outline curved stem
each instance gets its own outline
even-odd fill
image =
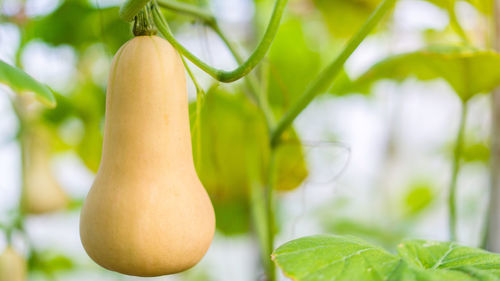
[[[470,43],[470,41],[465,31],[459,22],[455,11],[455,1],[450,1],[449,4],[448,8],[447,8],[450,19],[450,24],[451,26],[460,37],[464,43]]]
[[[244,77],[256,102],[258,107],[261,109],[266,119],[267,124],[269,129],[272,130],[275,124],[275,120],[272,111],[266,98],[263,94],[264,92],[259,89],[257,77],[251,73]],[[220,38],[238,63],[241,64],[243,63],[243,59],[236,49],[236,47],[232,44],[216,22],[209,26],[213,29],[213,30]]]
[[[146,5],[150,0],[126,0],[124,4],[121,7],[119,12],[119,16],[124,20],[128,22],[132,21],[135,17]]]
[[[251,72],[264,57],[269,49],[272,42],[276,34],[281,21],[282,16],[288,0],[276,0],[276,2],[271,18],[264,35],[257,47],[246,61],[235,69],[231,71],[220,70],[209,65],[194,55],[175,39],[167,23],[161,14],[156,5],[153,7],[154,20],[159,30],[172,45],[187,58],[204,71],[219,81],[224,82],[232,82],[241,78]]]
[[[460,163],[462,155],[463,148],[465,127],[466,123],[467,111],[467,106],[466,102],[462,102],[462,108],[460,122],[455,144],[453,161],[452,170],[452,176],[449,189],[448,205],[449,209],[449,232],[451,241],[457,241],[457,221],[456,198],[456,194],[458,174],[460,169]]]
[[[194,5],[182,2],[170,0],[158,0],[157,2],[159,6],[176,12],[181,13],[192,16],[198,18],[207,24],[210,25],[216,22],[216,20],[213,14],[209,12]]]
[[[351,39],[343,50],[333,62],[329,65],[326,68],[310,86],[302,96],[281,119],[272,134],[271,139],[272,146],[276,145],[281,135],[291,124],[297,117],[311,102],[316,96],[328,90],[347,60],[371,31],[379,22],[382,18],[393,6],[397,0],[384,0],[376,9],[360,29]]]

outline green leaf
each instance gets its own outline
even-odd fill
[[[404,196],[403,209],[404,215],[408,217],[412,217],[418,215],[428,207],[435,199],[434,188],[429,183],[423,182],[416,182],[411,185],[409,189]]]
[[[492,11],[492,6],[493,2],[492,1],[484,0],[464,0],[473,6],[479,11],[485,14],[490,14]],[[441,8],[446,9],[446,10],[455,9],[455,3],[459,1],[453,0],[425,0]]]
[[[29,93],[34,95],[34,97],[44,104],[50,107],[55,107],[56,103],[54,95],[51,89],[47,86],[37,81],[29,75],[20,69],[10,65],[0,60],[0,83],[4,84],[8,86],[15,92],[18,94],[22,94]]]
[[[312,49],[308,44],[309,39],[307,37],[303,26],[303,22],[298,18],[292,17],[283,22],[270,50],[269,55],[269,85],[268,89],[269,93],[269,101],[276,114],[280,116],[302,95],[311,81],[311,78],[320,71],[321,61],[320,54]]]
[[[379,0],[314,0],[315,5],[320,11],[332,35],[333,36],[339,38],[348,38],[354,34],[361,26],[381,1]]]
[[[388,252],[381,248],[372,245],[357,238],[348,236],[319,235],[317,236],[305,237],[286,243],[275,250],[272,257],[278,266],[283,270],[284,274],[293,280],[300,281],[344,280],[357,281],[378,281],[382,280],[401,281],[442,281],[446,280],[461,281],[473,281],[500,280],[500,255],[469,247],[461,246],[455,243],[447,242],[435,242],[419,240],[409,240],[400,244],[397,255]]]
[[[407,262],[412,264],[421,269],[437,272],[436,276],[455,276],[461,278],[453,280],[500,280],[500,255],[491,253],[483,250],[469,247],[461,246],[455,243],[447,242],[435,242],[420,240],[411,240],[403,243],[398,247],[398,254]]]
[[[208,91],[201,108],[199,124],[199,136],[196,126],[196,103],[190,104],[192,138],[194,157],[198,175],[211,197],[218,218],[217,227],[226,234],[235,234],[247,232],[250,226],[249,221],[249,204],[250,190],[252,183],[265,187],[269,163],[269,136],[265,121],[258,108],[247,99],[241,91],[233,93],[223,89],[214,87]],[[276,189],[285,191],[297,188],[303,181],[307,175],[307,170],[301,143],[294,132],[289,131],[284,145],[277,150]],[[196,143],[200,137],[200,144]]]
[[[37,38],[42,40],[46,43],[54,45],[68,44],[77,49],[82,50],[90,45],[98,43],[103,43],[110,47],[110,51],[115,54],[118,48],[132,36],[129,24],[120,19],[118,15],[119,7],[109,7],[103,8],[91,6],[90,1],[74,0],[72,1],[65,1],[55,10],[50,14],[44,17],[34,19],[28,23],[24,30],[25,36],[24,40],[28,41]]]
[[[274,252],[272,258],[280,268],[281,267],[286,276],[297,281],[347,280],[354,281],[387,280],[398,266],[402,260],[383,249],[372,245],[357,238],[345,236],[319,235],[294,240],[281,246]]]
[[[492,51],[483,51],[461,46],[434,46],[414,52],[397,55],[386,58],[373,66],[366,72],[352,82],[347,84],[341,89],[337,88],[336,94],[344,94],[350,92],[368,93],[372,85],[379,80],[388,79],[399,81],[403,81],[409,77],[415,77],[421,80],[425,80],[444,79],[455,91],[462,100],[466,101],[476,94],[489,92],[500,84],[500,55]]]

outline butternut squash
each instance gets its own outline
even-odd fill
[[[19,254],[11,247],[7,247],[4,251],[0,256],[0,281],[25,281],[27,273],[27,268],[25,259]]]
[[[50,161],[50,137],[47,132],[40,128],[36,127],[26,128],[27,132],[23,138],[23,145],[25,149],[24,161],[25,165],[25,169],[22,196],[22,206],[24,211],[29,214],[41,214],[53,212],[61,210],[67,206],[69,199],[67,195],[54,177]]]
[[[193,161],[190,132],[185,72],[180,56],[168,42],[156,36],[137,36],[122,46],[115,56],[111,68],[108,83],[102,159],[95,180],[89,192],[81,212],[80,233],[82,243],[89,256],[96,262],[107,269],[130,275],[149,277],[181,272],[195,265],[204,256],[213,238],[215,227],[215,216],[211,202],[196,173]]]

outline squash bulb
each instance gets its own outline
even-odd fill
[[[46,132],[39,128],[34,127],[28,129],[22,145],[25,147],[25,168],[22,197],[22,206],[24,211],[29,214],[41,214],[53,212],[61,210],[65,208],[69,201],[68,197],[54,177],[50,162],[50,137]]]
[[[8,247],[0,256],[0,281],[25,281],[27,273],[27,268],[25,259],[12,248]]]
[[[183,64],[177,52],[167,41],[156,36],[137,36],[123,45],[115,56],[111,68],[107,93],[102,159],[94,182],[83,205],[80,221],[80,234],[82,243],[89,256],[98,264],[108,269],[129,275],[148,277],[177,273],[193,267],[204,255],[210,246],[215,228],[215,217],[211,202],[195,171],[192,153],[185,72]]]

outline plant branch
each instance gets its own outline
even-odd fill
[[[153,9],[154,19],[159,30],[172,45],[188,59],[204,71],[219,81],[224,82],[232,82],[238,80],[252,71],[264,57],[269,49],[276,34],[281,21],[282,16],[288,0],[276,0],[276,2],[269,24],[263,37],[256,48],[247,60],[232,71],[226,71],[215,68],[202,61],[177,41],[173,35],[167,23],[161,14],[156,4]]]
[[[455,1],[450,1],[449,3],[448,12],[450,19],[450,24],[451,26],[460,37],[464,43],[470,43],[470,41],[465,31],[461,25],[457,17],[455,10]]]
[[[393,6],[397,0],[384,0],[376,9],[360,29],[351,39],[343,50],[338,56],[319,76],[308,88],[302,96],[281,119],[272,134],[271,138],[271,142],[273,146],[277,144],[279,139],[282,134],[305,108],[309,105],[316,96],[328,90],[347,60],[371,31],[380,21],[383,17]]]
[[[176,12],[181,13],[198,18],[208,25],[215,24],[216,20],[215,16],[210,12],[191,4],[177,1],[169,0],[156,0],[159,6]]]
[[[450,241],[457,241],[457,219],[456,200],[457,184],[458,176],[460,168],[460,163],[462,155],[464,140],[465,127],[466,123],[467,111],[467,103],[462,101],[462,107],[459,127],[457,135],[456,140],[454,151],[452,170],[452,176],[449,189],[448,205],[449,209],[449,225]]]
[[[271,131],[275,124],[275,120],[272,111],[266,98],[263,94],[263,90],[259,90],[258,81],[256,77],[251,73],[245,77],[245,79],[254,99],[258,106],[262,111],[266,119],[269,128]],[[228,38],[220,28],[216,21],[210,26],[213,30],[220,38],[226,46],[238,64],[243,64],[243,58],[238,52],[235,46],[230,42]]]
[[[274,188],[276,161],[276,148],[272,147],[271,149],[269,166],[268,173],[268,180],[266,188],[266,195],[265,199],[266,207],[267,215],[266,213],[267,223],[267,250],[265,254],[269,261],[274,250],[275,230],[276,230],[275,215]],[[272,260],[269,265],[268,272],[268,281],[272,281],[276,280],[276,268]]]

